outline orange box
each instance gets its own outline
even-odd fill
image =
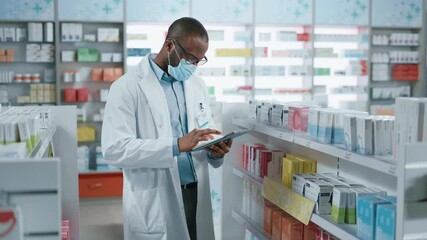
[[[92,81],[102,81],[103,79],[103,69],[101,68],[93,68],[91,74]]]
[[[103,174],[79,174],[79,198],[90,198],[111,197],[121,197],[123,190],[123,178],[121,173],[107,173]]]
[[[320,227],[316,227],[315,230],[315,240],[321,240],[322,238],[323,231]]]
[[[7,55],[6,57],[6,61],[9,62],[14,62],[14,56],[13,55],[11,56]]]
[[[114,80],[116,80],[122,76],[123,74],[123,68],[114,68]]]
[[[315,238],[315,233],[317,226],[317,225],[311,222],[307,225],[304,225],[304,232],[303,237],[304,235],[304,240],[314,240]]]
[[[9,56],[14,56],[14,49],[7,49],[6,51],[6,55]]]
[[[284,240],[303,240],[304,226],[305,225],[296,219],[290,216],[287,217],[283,217],[282,220],[281,239]]]
[[[282,211],[282,210],[273,204],[269,202],[266,201],[265,203],[264,210],[264,232],[269,233],[267,234],[272,235],[272,228],[273,218],[273,214],[275,211],[278,212]]]
[[[6,62],[6,56],[5,55],[1,55],[0,58],[0,62]]]
[[[6,53],[5,49],[0,48],[0,56],[5,56],[6,54]]]
[[[281,236],[282,228],[281,230],[282,224],[282,218],[285,217],[286,217],[286,213],[282,211],[274,211],[272,215],[272,232],[271,237],[272,235],[272,240],[281,240]]]
[[[115,80],[114,77],[114,68],[104,68],[103,71],[103,80],[109,82],[111,82]]]

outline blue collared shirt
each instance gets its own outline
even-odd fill
[[[188,127],[185,96],[183,82],[175,80],[174,78],[163,71],[152,59],[153,55],[149,54],[149,58],[151,67],[160,83],[165,93],[169,111],[173,136],[173,156],[176,156],[178,160],[178,167],[180,175],[180,181],[182,186],[197,181],[197,175],[194,167],[191,153],[180,152],[178,145],[178,138],[182,137],[188,133]],[[218,158],[212,157],[209,151],[207,154],[210,159],[215,160],[219,160],[223,158]]]

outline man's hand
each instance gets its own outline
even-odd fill
[[[211,129],[207,128],[209,129],[194,129],[190,132],[184,136],[178,139],[178,145],[180,152],[186,152],[192,149],[201,141],[205,141],[210,140],[215,138],[211,135],[214,134],[222,134],[220,130]]]
[[[221,141],[220,143],[216,144],[213,145],[205,149],[210,152],[211,156],[215,158],[221,158],[230,151],[230,150],[232,143],[233,140],[231,139],[226,140],[228,141]]]

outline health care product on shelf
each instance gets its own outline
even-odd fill
[[[358,237],[363,240],[370,240],[381,239],[376,236],[377,228],[377,221],[383,223],[381,222],[385,221],[380,218],[380,217],[384,218],[385,217],[380,207],[378,206],[385,204],[389,205],[392,203],[386,199],[380,197],[372,196],[367,196],[358,198],[357,220],[358,232]],[[395,225],[395,221],[389,223],[389,229],[393,228],[392,225]],[[381,224],[379,230],[381,233],[381,229],[385,226]],[[378,215],[378,210],[380,209],[381,216]]]
[[[50,126],[53,117],[50,109],[44,108],[13,108],[0,114],[0,145],[5,145],[0,148],[0,156],[7,158],[25,158],[36,146],[40,138],[41,132],[49,126]]]
[[[395,231],[396,219],[396,205],[392,203],[388,204],[381,204],[377,206],[376,221],[375,228],[375,233],[376,239],[383,240],[394,240],[396,237]]]
[[[274,150],[269,148],[263,144],[259,143],[260,144],[243,144],[243,156],[242,163],[241,167],[245,170],[253,174],[262,178],[267,176],[273,179],[281,180],[281,173],[283,157],[285,156],[285,153],[279,150]]]
[[[395,138],[394,154],[396,157],[400,146],[406,143],[427,142],[427,98],[396,98],[396,116],[395,129],[396,133]]]
[[[310,173],[316,173],[317,169],[317,162],[300,155],[294,154],[285,154],[287,155],[283,158],[282,169],[282,184],[287,187],[292,188],[292,179],[294,174],[297,173],[309,174]]]
[[[264,199],[262,195],[262,189],[260,189],[255,186],[249,182],[245,180],[243,180],[243,190],[242,207],[241,211],[252,220],[258,224],[258,225],[262,226],[263,222],[263,214]]]

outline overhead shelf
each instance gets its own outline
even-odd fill
[[[306,133],[302,132],[303,133],[292,132],[283,128],[278,128],[264,124],[255,122],[255,121],[247,119],[233,119],[233,124],[246,128],[250,128],[257,132],[265,134],[285,141],[294,143],[308,148],[334,156],[346,161],[354,163],[389,175],[396,176],[396,165],[392,162],[393,160],[392,156],[367,156],[358,154],[341,148],[337,145],[324,144],[307,139]]]
[[[253,221],[240,211],[236,210],[232,210],[232,216],[236,221],[240,223],[248,230],[253,234],[260,240],[271,240],[271,236],[270,236],[264,232],[263,228]]]

